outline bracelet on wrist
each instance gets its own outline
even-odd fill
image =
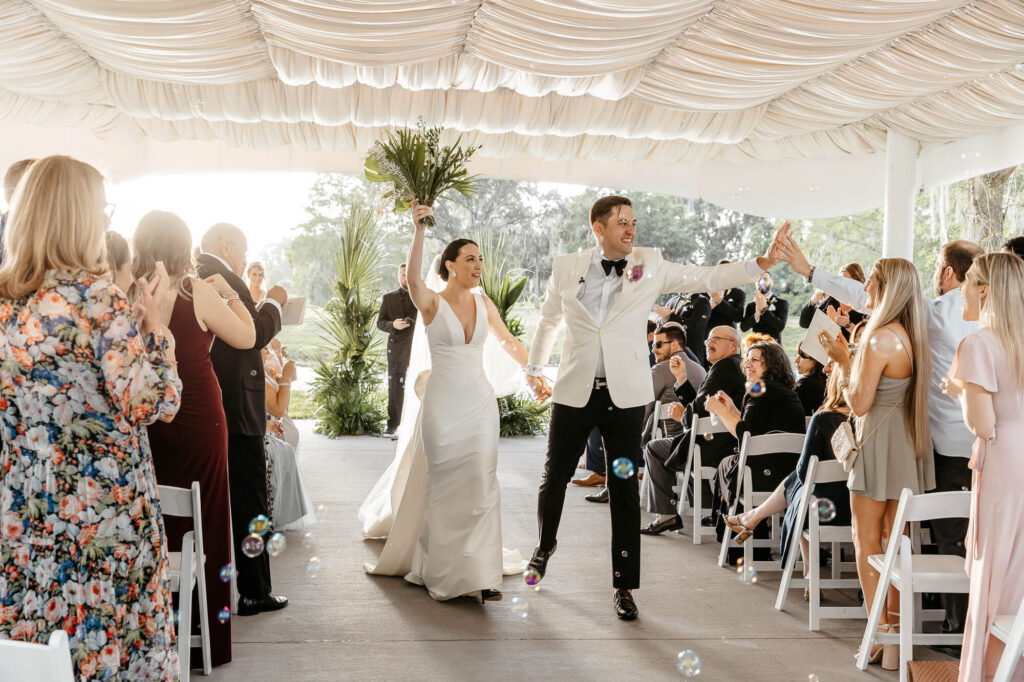
[[[811,265],[807,276],[807,281],[809,284],[813,284],[813,276],[815,272],[817,266]]]

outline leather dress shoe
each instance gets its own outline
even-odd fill
[[[595,487],[604,486],[605,482],[605,476],[595,472],[591,472],[587,477],[572,479],[573,484],[585,487]]]
[[[591,502],[600,503],[609,503],[609,494],[607,488],[602,488],[600,491],[594,494],[585,496],[584,499]]]
[[[288,604],[288,598],[281,596],[277,596],[269,594],[260,599],[245,597],[240,597],[237,608],[237,615],[242,616],[256,615],[263,612],[267,612],[279,610],[285,608]]]
[[[623,620],[635,620],[638,616],[639,611],[630,592],[624,589],[619,589],[615,591],[614,600],[614,605],[617,617]]]
[[[659,535],[665,531],[683,529],[683,522],[680,516],[674,515],[667,519],[652,522],[648,525],[640,529],[640,534],[651,535]]]
[[[503,597],[502,593],[498,590],[492,589],[482,589],[480,595],[481,604],[487,601],[501,601]]]
[[[535,550],[531,559],[528,564],[528,569],[536,570],[542,579],[545,576],[547,563],[557,548],[557,541],[554,546],[548,551],[544,551],[538,546]]]

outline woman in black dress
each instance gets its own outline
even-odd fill
[[[827,377],[824,372],[824,366],[814,358],[803,352],[800,344],[798,344],[796,365],[797,371],[800,377],[797,381],[796,392],[804,408],[805,416],[811,416],[819,409],[825,398]]]

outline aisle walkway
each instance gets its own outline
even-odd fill
[[[505,579],[505,601],[482,605],[463,599],[445,603],[432,602],[424,590],[398,579],[366,576],[361,569],[363,561],[376,555],[380,543],[360,541],[356,515],[359,503],[393,456],[393,442],[369,437],[331,440],[312,434],[311,423],[302,423],[301,463],[315,503],[326,504],[327,521],[313,528],[314,548],[303,548],[302,533],[289,533],[287,552],[272,560],[275,592],[289,596],[292,604],[282,612],[234,620],[234,663],[214,671],[212,679],[251,682],[259,680],[560,680],[680,679],[674,667],[677,651],[692,648],[702,659],[700,680],[804,682],[813,673],[822,681],[899,679],[875,666],[863,674],[852,665],[863,622],[830,621],[819,634],[806,630],[806,607],[794,589],[787,614],[773,609],[779,574],[761,575],[756,585],[741,584],[734,571],[717,568],[715,545],[693,546],[689,538],[675,534],[644,539],[642,589],[636,593],[641,619],[628,624],[613,617],[610,586],[609,527],[607,507],[583,501],[586,491],[572,486],[567,499],[559,547],[541,591],[528,593],[520,578]],[[502,440],[500,460],[505,545],[529,554],[535,541],[535,504],[545,442],[539,438]],[[509,600],[525,595],[531,607],[527,619],[516,618]],[[318,577],[308,577],[305,564],[314,553],[323,563]]]

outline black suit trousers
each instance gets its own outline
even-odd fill
[[[567,487],[575,470],[579,456],[595,426],[599,429],[604,443],[612,530],[612,556],[613,586],[618,589],[633,589],[639,586],[640,562],[640,514],[638,481],[635,474],[627,478],[619,478],[612,472],[611,462],[619,458],[632,460],[635,472],[642,463],[641,435],[644,423],[645,407],[617,408],[613,403],[607,389],[593,389],[588,404],[579,409],[555,403],[552,407],[546,460],[538,500],[538,517],[541,549],[549,550],[555,545]]]
[[[972,487],[972,472],[968,467],[968,458],[964,457],[945,456],[934,452],[936,488],[934,492],[955,491],[969,491]],[[968,518],[950,518],[948,519],[935,519],[930,522],[932,533],[940,554],[966,556],[965,542],[968,526]],[[967,594],[941,594],[941,600],[945,613],[944,632],[963,632],[968,598]]]
[[[387,431],[394,431],[401,423],[405,391],[405,383],[408,366],[406,358],[406,364],[392,363],[389,359],[388,368],[388,410]]]
[[[262,598],[271,592],[271,580],[269,558],[265,551],[254,558],[247,557],[241,550],[241,543],[249,533],[248,528],[251,519],[261,514],[270,517],[268,506],[266,457],[263,437],[229,434],[228,447],[230,503],[238,593],[243,597],[258,599]]]

